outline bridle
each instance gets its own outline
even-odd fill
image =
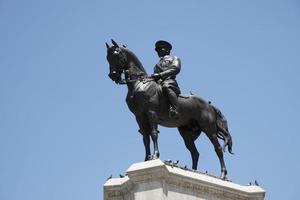
[[[128,62],[126,54],[120,47],[118,47],[114,50],[113,54],[117,54],[118,56],[119,63],[121,67],[118,69],[118,73],[120,76],[120,78],[116,83],[121,85],[129,83],[132,83],[137,81],[141,81],[145,82],[146,81],[152,80],[151,78],[143,76],[144,74],[143,72],[139,73],[141,74],[129,75],[129,70],[127,69],[128,65]],[[126,78],[122,79],[122,74],[126,74],[125,75]]]

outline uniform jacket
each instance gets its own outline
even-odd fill
[[[175,79],[177,74],[180,72],[181,66],[181,62],[179,58],[175,56],[165,55],[167,56],[162,57],[159,62],[155,65],[154,69],[154,73],[159,73],[163,81],[169,79]]]
[[[167,56],[162,57],[159,62],[155,65],[154,69],[154,73],[156,73],[160,74],[161,78],[162,79],[157,82],[159,83],[164,87],[169,88],[175,92],[176,94],[180,94],[181,93],[180,89],[176,80],[176,75],[180,72],[181,66],[181,62],[179,58],[175,56],[165,55]]]

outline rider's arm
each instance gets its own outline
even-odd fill
[[[163,80],[173,76],[176,76],[180,71],[181,67],[181,63],[180,59],[174,56],[169,68],[169,69],[158,74],[160,74],[160,75]]]

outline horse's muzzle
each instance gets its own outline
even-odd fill
[[[110,73],[109,74],[108,76],[114,81],[116,81],[118,79],[118,75],[116,71],[114,71]]]

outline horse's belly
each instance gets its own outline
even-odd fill
[[[159,123],[161,126],[168,127],[177,127],[177,124],[175,122],[165,121],[159,121]]]
[[[189,120],[181,118],[177,119],[179,120],[171,119],[168,117],[164,118],[159,118],[159,120],[158,121],[161,126],[168,127],[178,127],[186,125],[189,123]]]

